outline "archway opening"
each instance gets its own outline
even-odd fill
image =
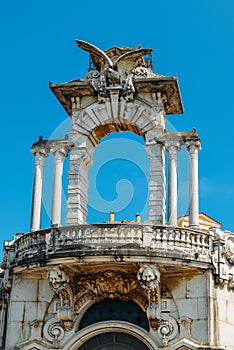
[[[104,137],[94,151],[93,159],[93,163],[89,170],[88,207],[87,223],[98,222],[107,222],[109,219],[109,212],[115,212],[115,222],[120,222],[124,220],[134,221],[136,214],[140,214],[142,222],[148,219],[149,168],[149,160],[146,151],[144,138],[134,131],[127,131],[123,132],[113,132],[108,136]]]
[[[100,334],[90,339],[79,348],[79,350],[91,350],[89,349],[96,350],[149,350],[149,348],[139,339],[129,334],[121,332],[108,332],[106,333]]]
[[[133,301],[125,301],[118,299],[114,299],[106,298],[101,301],[94,304],[86,311],[81,321],[79,326],[79,330],[98,322],[114,320],[123,321],[131,323],[141,327],[148,331],[149,331],[149,327],[148,320],[144,311],[140,307],[140,306]]]

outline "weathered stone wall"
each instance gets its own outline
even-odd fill
[[[171,291],[177,306],[179,316],[179,320],[181,331],[180,337],[186,336],[186,338],[194,340],[198,342],[208,343],[208,317],[209,319],[207,299],[208,301],[207,285],[206,274],[202,274],[201,275],[189,276],[189,275],[182,277],[180,275],[177,279],[173,278],[173,282],[176,284]]]
[[[35,278],[22,278],[18,275],[14,275],[10,298],[10,302],[8,306],[8,323],[6,339],[6,348],[9,349],[16,347],[14,346],[27,340],[40,340],[43,321],[48,317],[48,310],[53,294],[49,287],[47,279]]]
[[[233,343],[234,329],[234,296],[233,291],[230,290],[229,291],[225,285],[223,288],[218,287],[214,289],[214,302],[216,314],[217,330],[217,336],[219,343],[229,349],[234,349]]]

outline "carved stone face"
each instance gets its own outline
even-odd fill
[[[62,283],[66,282],[68,279],[65,272],[60,269],[56,268],[58,269],[53,269],[49,271],[48,278],[49,282],[55,287],[59,287]]]
[[[151,290],[157,287],[160,281],[160,273],[156,267],[149,265],[147,266],[142,266],[139,271],[137,276],[143,288],[148,289],[146,290]]]
[[[156,278],[157,280],[157,278],[152,268],[150,267],[148,267],[144,269],[142,275],[142,280],[148,282],[154,281]]]

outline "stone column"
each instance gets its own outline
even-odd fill
[[[168,151],[168,224],[171,226],[177,226],[177,153],[180,149],[180,143],[175,141],[169,141],[165,143],[165,146]]]
[[[31,231],[35,231],[40,230],[41,216],[42,193],[43,178],[44,158],[44,157],[48,157],[47,149],[43,146],[32,146],[31,151],[35,158],[34,165],[34,178],[33,193],[32,204],[31,225]]]
[[[68,152],[67,148],[58,144],[59,145],[52,146],[51,151],[54,155],[54,175],[53,188],[52,203],[51,222],[51,226],[60,225],[61,223],[61,216],[62,194],[62,183],[63,165],[64,157],[66,157],[68,153]]]
[[[165,157],[164,146],[156,142],[146,142],[146,149],[150,162],[150,172],[149,195],[149,222],[154,224],[161,225],[165,225],[165,196],[166,198],[165,191]]]
[[[189,191],[189,227],[191,228],[198,229],[199,227],[199,208],[198,187],[198,151],[201,149],[199,140],[195,141],[190,141],[186,142],[186,146],[189,153],[190,167]]]

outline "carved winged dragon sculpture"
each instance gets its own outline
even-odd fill
[[[114,58],[110,58],[106,52],[100,49],[94,45],[84,41],[80,40],[75,40],[80,48],[90,53],[90,55],[97,69],[100,70],[106,68],[110,68],[117,71],[121,73],[123,65],[126,65],[127,62],[131,62],[132,68],[137,68],[140,64],[145,66],[144,62],[143,57],[152,53],[152,49],[147,48],[143,50],[140,46],[136,49],[128,48],[118,48],[120,55],[116,54]],[[108,50],[113,56],[114,47],[112,50]]]
[[[144,56],[152,54],[152,49],[147,48],[143,50],[140,46],[136,49],[125,47],[120,48],[114,47],[106,51],[104,51],[94,45],[82,40],[76,40],[77,46],[89,53],[92,61],[96,69],[94,70],[90,70],[85,79],[89,80],[94,88],[101,93],[104,94],[107,87],[113,86],[124,87],[125,93],[130,93],[135,91],[133,81],[134,77],[146,78],[158,76],[152,72],[151,67],[147,66]]]

